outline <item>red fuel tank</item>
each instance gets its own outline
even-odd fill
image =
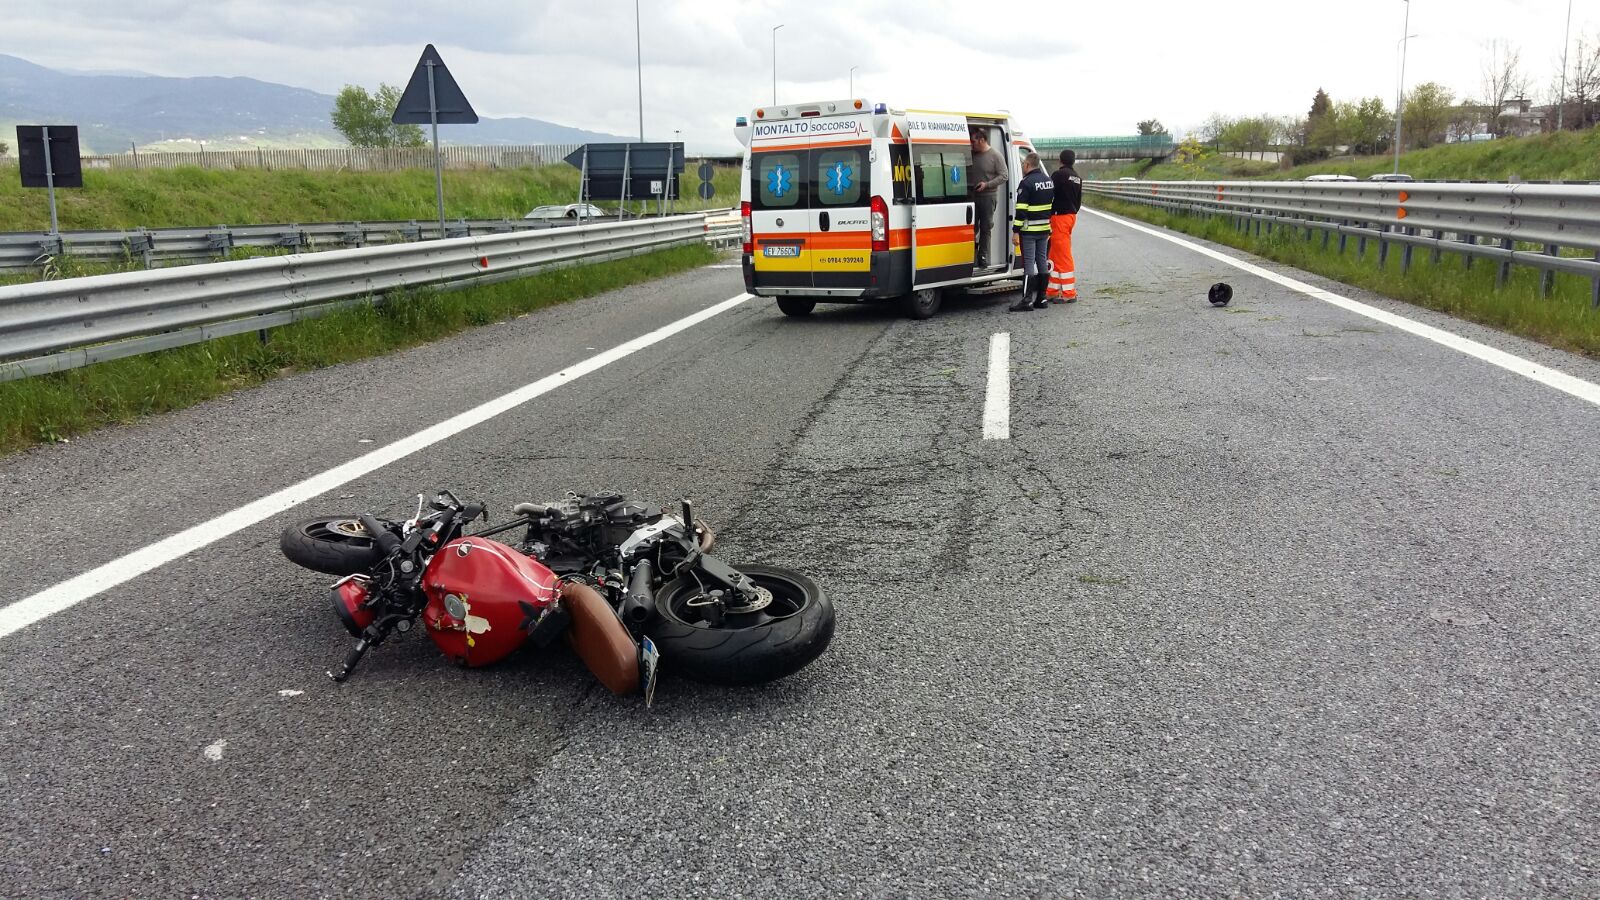
[[[431,638],[447,657],[465,666],[484,666],[502,659],[520,646],[542,613],[559,598],[559,580],[547,567],[509,546],[486,538],[470,537],[450,541],[431,560],[422,582],[428,601],[422,616]]]

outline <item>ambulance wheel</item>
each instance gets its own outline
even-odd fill
[[[797,297],[779,297],[777,301],[778,307],[785,316],[797,317],[808,316],[816,306],[816,301]]]
[[[940,290],[933,288],[915,291],[902,299],[904,313],[912,319],[927,319],[936,314],[941,304]]]

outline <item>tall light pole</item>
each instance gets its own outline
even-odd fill
[[[773,104],[777,105],[777,99],[776,88],[777,84],[776,67],[776,31],[786,26],[782,24],[772,27],[772,59],[773,81]]]
[[[640,23],[639,2],[636,0],[635,4],[636,22],[636,42],[638,86],[639,120],[639,139],[642,144],[644,140],[643,106],[642,99],[642,45]]]
[[[853,98],[855,94],[853,84],[855,72],[859,69],[859,66],[852,66],[850,69],[850,89],[849,96]]]
[[[1565,87],[1567,77],[1568,53],[1570,46],[1570,31],[1572,4],[1572,0],[1569,0],[1563,50],[1563,66],[1560,93],[1558,104],[1558,117],[1557,128],[1558,132],[1564,130]]]
[[[1394,173],[1398,174],[1401,148],[1401,129],[1403,114],[1405,66],[1409,39],[1414,36],[1409,33],[1409,8],[1410,0],[1404,0],[1406,8],[1402,37],[1399,42],[1401,51],[1401,59],[1399,85],[1397,95],[1396,120]]]

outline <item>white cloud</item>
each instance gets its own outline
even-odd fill
[[[669,138],[675,129],[697,149],[733,150],[732,120],[772,98],[771,26],[779,24],[777,65],[780,100],[843,98],[851,65],[857,67],[857,93],[899,105],[1012,109],[1035,135],[1130,133],[1138,119],[1153,116],[1178,129],[1197,125],[1213,112],[1303,115],[1319,86],[1340,100],[1375,95],[1393,103],[1403,0],[1353,0],[1341,6],[1274,0],[1083,3],[1045,0],[1024,4],[926,0],[915,4],[885,0],[642,0],[644,130],[650,139]],[[624,0],[536,0],[520,3],[457,0],[447,5],[348,0],[336,4],[258,0],[145,0],[139,4],[96,0],[51,5],[0,0],[0,50],[47,65],[81,69],[133,69],[167,75],[242,75],[333,93],[344,83],[404,82],[424,43],[435,43],[480,114],[525,116],[629,135],[639,128],[633,4]],[[1462,96],[1477,91],[1484,42],[1502,37],[1521,48],[1524,65],[1541,94],[1557,70],[1566,0],[1413,0],[1407,82],[1440,81]],[[1600,33],[1600,0],[1575,0],[1573,33]]]

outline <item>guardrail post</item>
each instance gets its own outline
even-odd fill
[[[1472,250],[1464,250],[1464,269],[1470,271],[1472,267],[1474,259],[1474,254]],[[1476,247],[1477,243],[1475,235],[1470,234],[1461,234],[1461,242],[1471,247]]]
[[[1363,233],[1358,238],[1358,261],[1364,261],[1364,256],[1367,248],[1368,238],[1367,234]]]
[[[1339,253],[1342,257],[1346,252],[1348,240],[1348,233],[1342,230],[1348,226],[1348,220],[1340,220],[1339,225]]]
[[[1541,285],[1541,293],[1543,297],[1548,298],[1552,296],[1554,285],[1555,269],[1546,269],[1542,272]],[[1553,257],[1558,257],[1560,253],[1560,246],[1552,244],[1546,244],[1545,255]]]
[[[1411,267],[1413,255],[1414,245],[1408,242],[1404,244],[1402,251],[1402,274],[1408,274]],[[1403,228],[1402,233],[1407,236],[1415,236],[1417,230],[1413,228]]]
[[[226,224],[218,225],[219,231],[208,232],[206,236],[208,250],[212,251],[216,256],[223,257],[229,255],[234,245],[231,231]]]
[[[1436,266],[1441,262],[1442,256],[1442,249],[1440,244],[1444,239],[1445,232],[1439,228],[1432,231],[1432,236],[1435,242],[1431,252],[1431,263]]]
[[[1508,280],[1512,263],[1509,259],[1501,260],[1498,270],[1497,281],[1497,288],[1503,288]],[[1509,238],[1501,240],[1500,245],[1503,250],[1510,251],[1514,248],[1514,241]]]
[[[1379,237],[1379,253],[1378,266],[1380,270],[1386,267],[1390,243],[1385,237]],[[1380,234],[1387,235],[1391,227],[1385,224],[1380,226]]]

